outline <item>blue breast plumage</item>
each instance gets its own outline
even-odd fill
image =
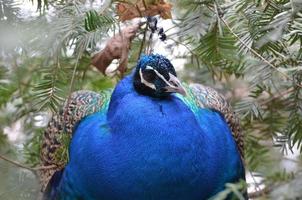
[[[230,128],[222,113],[206,107],[202,107],[190,98],[190,93],[187,98],[173,93],[163,98],[159,98],[142,94],[136,91],[133,81],[134,73],[125,78],[118,84],[113,92],[109,101],[84,117],[75,126],[70,146],[70,161],[61,172],[60,177],[50,181],[48,197],[62,199],[106,200],[165,199],[199,200],[207,199],[225,188],[225,183],[238,181],[244,178],[244,168],[241,157]]]

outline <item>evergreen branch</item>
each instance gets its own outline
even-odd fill
[[[213,13],[217,13],[216,14],[221,21],[223,22],[230,32],[231,33],[237,38],[240,43],[257,57],[261,59],[262,61],[275,70],[281,74],[287,79],[292,81],[294,80],[285,73],[272,64],[272,63],[265,59],[265,58],[252,48],[247,45],[239,36],[239,35],[234,32],[233,30],[225,20],[221,14],[214,11],[212,8],[208,7]],[[302,88],[302,85],[297,83],[296,84],[297,86],[301,88]],[[217,5],[216,1],[215,2]]]
[[[287,75],[287,74],[280,70],[275,66],[267,60],[256,51],[252,48],[245,44],[245,42],[241,40],[241,39],[232,29],[229,25],[223,18],[219,16],[219,17],[221,20],[226,26],[229,30],[239,41],[239,42],[243,45],[250,51],[264,62],[271,67],[277,71],[289,80],[293,81],[294,80]],[[296,85],[302,88],[302,85],[298,84]]]

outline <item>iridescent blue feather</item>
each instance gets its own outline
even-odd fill
[[[54,194],[60,199],[77,199],[94,200],[103,199],[110,200],[119,199],[132,200],[136,199],[193,200],[207,199],[223,189],[228,182],[235,182],[245,178],[242,151],[243,146],[241,132],[238,121],[231,109],[222,96],[213,90],[199,85],[186,86],[188,97],[183,97],[173,94],[165,98],[155,98],[140,94],[133,87],[133,73],[123,79],[116,87],[109,100],[106,96],[91,95],[97,99],[97,105],[93,112],[88,112],[72,120],[74,129],[70,147],[70,159],[64,170],[61,177],[50,183],[53,187],[48,194]],[[81,109],[85,110],[90,104],[86,102]]]

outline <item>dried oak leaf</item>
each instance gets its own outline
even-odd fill
[[[118,68],[117,68],[121,73],[122,74],[127,70],[128,56],[129,51],[131,42],[135,36],[137,31],[139,28],[139,24],[135,24],[135,25],[128,26],[122,30],[121,30],[119,34],[116,35],[109,39],[104,49],[92,57],[92,65],[93,65],[100,71],[101,71],[104,75],[107,68],[111,63],[114,59],[120,59]]]
[[[172,4],[168,3],[163,0],[153,1],[148,1],[144,2],[144,0],[137,0],[137,2],[135,3],[131,3],[130,1],[121,3],[118,3],[116,7],[116,11],[121,21],[130,20],[134,18],[139,17],[152,16],[159,15],[164,19],[171,19],[172,17],[171,12]]]

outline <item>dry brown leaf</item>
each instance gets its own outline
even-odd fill
[[[125,28],[118,34],[109,39],[104,49],[98,53],[93,56],[92,61],[92,65],[93,65],[100,71],[101,71],[104,75],[107,68],[111,63],[114,59],[120,59],[119,62],[118,71],[120,71],[122,75],[127,70],[128,56],[129,51],[131,42],[135,36],[136,33],[139,28],[139,24],[134,24],[136,25],[132,25]]]
[[[135,4],[129,3],[131,2],[122,3],[118,3],[116,7],[116,11],[118,15],[120,20],[123,21],[132,19],[138,17],[152,16],[159,15],[164,19],[171,19],[172,17],[171,12],[172,4],[166,2],[163,0],[153,2],[155,3],[148,4],[142,0],[138,0]]]

